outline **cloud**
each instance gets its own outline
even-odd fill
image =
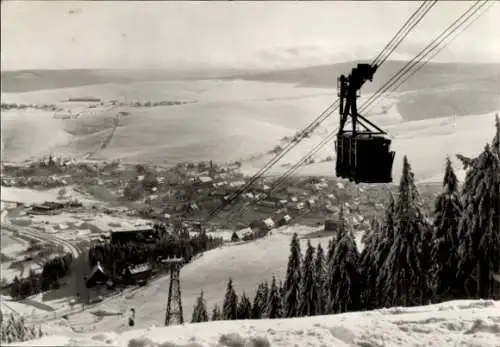
[[[3,69],[53,68],[129,68],[152,67],[176,68],[180,66],[258,68],[287,67],[332,63],[338,61],[373,57],[390,39],[419,4],[414,2],[314,2],[310,3],[280,2],[227,3],[185,2],[150,2],[146,5],[135,2],[90,2],[76,3],[58,2],[58,6],[49,6],[45,3],[19,2],[2,3],[1,34],[2,45],[1,56]],[[500,20],[499,3],[465,32],[447,49],[440,53],[440,58],[482,61],[499,61],[500,47],[497,24]],[[400,56],[413,55],[418,47],[423,47],[467,8],[471,3],[465,1],[449,3],[440,2],[408,37],[395,53]],[[76,9],[80,10],[78,14],[69,14]]]

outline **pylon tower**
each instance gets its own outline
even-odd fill
[[[174,259],[169,259],[166,261],[170,266],[170,279],[169,288],[166,311],[165,322],[165,326],[184,323],[183,313],[180,284],[180,268],[184,262],[184,258],[176,258]]]

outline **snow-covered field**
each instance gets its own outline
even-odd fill
[[[293,86],[289,84],[242,81],[213,81],[141,82],[125,84],[107,84],[2,95],[3,102],[34,103],[56,103],[77,113],[83,106],[79,103],[61,102],[71,97],[92,96],[105,100],[116,99],[123,101],[158,101],[163,100],[196,101],[196,103],[164,107],[140,108],[126,108],[131,114],[120,118],[119,125],[111,136],[113,119],[122,108],[112,108],[107,105],[89,109],[76,119],[54,119],[54,112],[10,110],[2,113],[2,133],[4,140],[6,160],[22,160],[49,153],[80,156],[93,151],[97,158],[163,163],[164,162],[192,161],[212,159],[223,162],[245,158],[252,154],[263,154],[278,145],[283,137],[292,135],[310,122],[335,100],[336,90]],[[444,118],[403,123],[395,103],[399,93],[394,93],[391,97],[382,99],[368,114],[375,122],[388,129],[394,140],[394,147],[397,152],[394,175],[398,180],[403,155],[408,155],[418,180],[427,180],[441,174],[445,156],[459,152],[468,155],[476,154],[492,136],[493,114],[466,117]],[[313,136],[296,147],[280,163],[293,163],[319,142],[320,138],[336,127],[338,115],[334,114]],[[306,174],[333,175],[332,163],[320,163],[303,168],[300,172]],[[270,157],[248,163],[243,169],[251,172],[260,168]],[[333,143],[318,154],[318,160],[334,154]],[[277,173],[287,169],[277,165],[273,171]],[[379,114],[382,106],[388,107],[387,114]],[[360,101],[360,105],[370,95],[364,94]],[[103,142],[108,144],[102,149]]]
[[[290,347],[316,346],[320,347],[374,347],[378,346],[431,347],[457,346],[468,347],[500,347],[500,301],[464,300],[410,308],[393,308],[364,312],[302,318],[267,320],[225,321],[133,330],[120,333],[111,333],[77,334],[66,331],[58,335],[54,335],[23,343],[15,343],[19,346],[122,346],[151,347],[155,346],[188,347],[203,347],[216,346],[239,347],[275,346]]]
[[[65,195],[60,195],[61,188],[57,188],[42,190],[28,188],[8,187],[1,186],[0,196],[1,200],[26,204],[39,204],[48,201],[56,201],[76,199],[83,203],[94,202],[76,191],[71,187],[65,187],[64,189],[66,193]]]
[[[29,243],[24,240],[14,236],[14,235],[6,230],[1,230],[1,251],[2,257],[0,279],[9,282],[16,276],[27,276],[29,272],[29,267],[35,270],[40,266],[24,264],[13,265],[14,262],[23,258],[22,253],[28,249]]]

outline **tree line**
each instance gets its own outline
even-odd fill
[[[60,287],[60,279],[64,277],[68,272],[73,261],[73,257],[71,253],[67,253],[67,254],[54,258],[45,262],[41,273],[37,273],[31,269],[29,275],[25,278],[20,279],[16,276],[13,281],[10,288],[10,294],[13,299],[22,299],[38,293],[52,289],[56,289]]]
[[[420,305],[458,299],[500,299],[500,284],[498,280],[500,269],[500,120],[496,115],[496,133],[492,142],[475,158],[458,157],[464,165],[467,174],[461,188],[448,157],[441,192],[436,198],[431,217],[424,210],[409,161],[405,156],[397,196],[390,195],[384,217],[376,221],[363,237],[364,249],[359,253],[352,231],[341,213],[338,233],[329,242],[326,255],[320,243],[315,249],[308,240],[304,256],[297,235],[293,235],[285,280],[279,284],[274,276],[270,285],[266,282],[259,284],[252,302],[243,292],[239,298],[234,289],[233,280],[229,279],[222,309],[216,304],[209,319],[216,320],[299,317],[375,309],[384,307]],[[208,321],[209,317],[202,291],[193,311],[192,322]]]
[[[0,311],[0,343],[14,343],[18,342],[27,341],[40,338],[45,335],[45,334],[40,327],[30,326],[25,324],[23,317],[17,317],[11,314],[4,318],[4,314]]]
[[[182,233],[179,235],[168,234],[162,239],[153,244],[138,244],[134,243],[116,244],[107,243],[95,245],[90,248],[88,252],[89,262],[91,266],[95,266],[99,262],[106,269],[116,274],[120,273],[129,266],[143,263],[158,264],[163,259],[168,258],[183,257],[187,263],[196,255],[205,251],[219,247],[224,243],[222,237],[214,237],[201,233],[191,236],[187,233]]]

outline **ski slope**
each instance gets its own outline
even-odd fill
[[[16,343],[17,346],[102,346],[167,347],[207,347],[211,346],[244,347],[277,346],[288,347],[327,347],[375,347],[379,346],[390,347],[443,347],[447,346],[476,347],[500,347],[500,301],[464,300],[410,308],[394,308],[345,314],[302,318],[267,320],[224,321],[155,328],[151,327],[141,330],[131,330],[120,333],[110,333],[78,334],[67,332],[24,343]]]
[[[233,278],[235,289],[239,296],[244,290],[248,296],[253,296],[259,283],[266,280],[271,280],[273,273],[279,279],[284,277],[288,260],[290,243],[293,232],[303,236],[319,229],[303,226],[290,226],[273,230],[271,234],[265,238],[248,243],[224,246],[220,248],[208,251],[182,268],[180,275],[183,307],[185,320],[190,321],[193,307],[201,290],[205,291],[204,296],[210,311],[215,303],[222,305],[228,278]],[[168,275],[151,281],[148,285],[134,289],[126,289],[121,295],[110,298],[89,311],[99,310],[112,314],[125,313],[131,308],[136,309],[136,324],[139,328],[148,327],[154,324],[160,325],[164,322],[169,280]],[[93,321],[88,318],[89,312],[84,312],[69,316],[68,324],[77,330],[114,331],[121,331],[127,328],[126,315],[121,316],[95,317]],[[315,247],[319,241],[326,250],[328,238],[311,238],[311,242]],[[356,234],[357,246],[361,248],[361,234]],[[304,252],[307,241],[304,237],[300,242]]]

